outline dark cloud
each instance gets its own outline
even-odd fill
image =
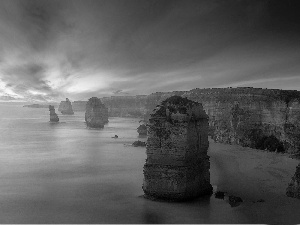
[[[2,80],[6,82],[10,87],[15,86],[20,89],[22,86],[24,90],[26,88],[33,88],[39,90],[47,90],[49,91],[51,89],[45,80],[45,72],[47,69],[46,65],[34,63],[28,63],[30,64],[12,66],[8,67],[5,71],[4,69],[3,72]]]
[[[300,4],[298,0],[281,1],[277,0],[186,0],[182,1],[168,0],[55,0],[3,0],[0,4],[0,27],[1,31],[0,42],[0,79],[8,88],[22,96],[38,98],[56,98],[70,95],[81,99],[90,94],[102,95],[121,94],[140,94],[166,90],[199,88],[227,85],[238,83],[256,81],[260,79],[277,79],[283,74],[288,77],[294,77],[300,70],[296,59],[300,50],[297,46],[300,35],[300,16],[299,12]],[[290,83],[282,81],[282,88],[289,88]],[[35,91],[31,96],[28,90]],[[82,90],[78,83],[82,81]]]

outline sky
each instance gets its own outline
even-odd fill
[[[67,97],[71,100],[85,100],[93,96],[100,97],[107,96],[148,94],[159,91],[190,90],[194,88],[231,87],[250,87],[300,90],[300,0],[140,0],[0,0],[0,101],[59,101]]]

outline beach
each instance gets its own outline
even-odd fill
[[[211,157],[211,183],[215,185],[216,190],[221,191],[228,192],[229,195],[233,195],[241,197],[244,201],[237,210],[245,216],[246,223],[300,223],[300,216],[297,210],[300,206],[300,199],[288,198],[285,194],[288,184],[295,172],[296,168],[300,161],[296,159],[289,158],[288,154],[283,154],[242,147],[240,146],[215,143],[211,139],[210,143],[209,154]],[[265,202],[256,202],[262,198]]]

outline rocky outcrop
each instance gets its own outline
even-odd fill
[[[205,194],[212,194],[212,187],[210,184],[210,175],[209,170],[210,166],[209,159],[207,152],[209,144],[208,139],[208,117],[201,104],[178,96],[174,96],[167,99],[157,106],[149,120],[148,128],[147,152],[146,150],[147,158],[144,167],[144,176],[143,189],[146,196],[152,198],[157,198],[169,200],[185,200],[195,198]]]
[[[55,114],[55,110],[54,106],[50,105],[49,104],[50,118],[50,122],[59,122],[59,119],[56,113]]]
[[[137,131],[139,134],[139,136],[146,136],[147,134],[147,126],[145,124],[141,124],[137,129]]]
[[[73,115],[74,113],[73,108],[72,110],[72,105],[69,99],[67,98],[66,97],[66,101],[61,101],[60,105],[59,106],[58,111],[59,111],[63,114],[69,115]]]
[[[104,126],[104,124],[108,123],[108,111],[104,104],[102,103],[100,99],[96,97],[91,97],[93,98],[90,98],[86,105],[85,120],[88,127],[95,128],[103,128]]]
[[[146,143],[139,140],[132,143],[134,144],[131,144],[135,147],[145,147],[146,145]]]
[[[286,191],[286,195],[289,197],[297,198],[300,199],[300,164],[296,167],[296,171],[290,182]]]

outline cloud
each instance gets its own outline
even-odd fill
[[[10,96],[4,95],[6,96],[0,96],[0,100],[3,101],[8,101],[15,100],[19,100],[17,98]]]
[[[283,1],[271,0],[205,0],[201,1],[195,0],[180,1],[170,0],[130,0],[126,1],[114,0],[87,0],[83,1],[73,0],[2,0],[0,4],[0,82],[4,84],[0,88],[10,96],[41,100],[50,100],[68,97],[81,99],[94,95],[98,96],[116,94],[147,94],[157,91],[168,91],[229,85],[241,82],[248,82],[257,85],[256,81],[263,76],[267,79],[276,79],[283,74],[292,77],[300,71],[296,58],[300,49],[297,45],[300,34],[299,28],[300,18],[298,11],[300,3],[296,0]],[[281,88],[289,88],[291,83],[282,79]]]

